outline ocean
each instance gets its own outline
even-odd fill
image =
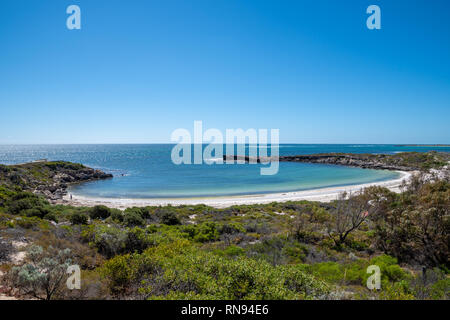
[[[174,165],[171,160],[172,144],[112,144],[74,145],[0,145],[0,164],[14,164],[32,161],[37,159],[62,160],[81,163],[87,166],[100,169],[114,175],[113,179],[85,183],[70,188],[70,192],[74,194],[89,197],[116,198],[183,198],[254,194],[307,190],[311,189],[367,183],[388,180],[398,177],[398,173],[385,170],[376,170],[317,164],[280,162],[278,174],[274,175],[260,175],[260,164],[237,164],[231,165],[221,164]],[[424,152],[429,150],[450,151],[450,147],[434,147],[355,144],[283,144],[279,148],[280,155],[291,155],[333,152],[368,153],[387,153],[392,154],[397,152],[414,151]],[[246,153],[251,148],[256,146],[246,146]]]

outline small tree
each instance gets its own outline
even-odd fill
[[[333,220],[327,224],[327,231],[329,236],[334,242],[337,247],[340,247],[345,241],[349,234],[360,227],[363,222],[365,222],[374,211],[377,206],[372,203],[367,201],[364,197],[353,196],[350,194],[347,198],[347,193],[340,194],[336,203],[336,207],[333,211]]]
[[[69,257],[70,253],[70,249],[58,250],[50,246],[46,252],[41,246],[33,245],[28,249],[27,256],[28,262],[21,266],[12,268],[10,274],[10,278],[12,286],[16,287],[26,295],[30,295],[38,299],[45,300],[51,300],[57,292],[61,291],[63,282],[66,277],[67,268],[73,263]]]

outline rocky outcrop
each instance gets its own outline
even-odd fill
[[[281,162],[295,162],[314,163],[340,165],[363,168],[376,169],[381,169],[405,171],[426,170],[434,168],[440,168],[445,165],[450,159],[450,153],[426,152],[427,153],[410,152],[395,154],[359,154],[337,153],[303,155],[283,156],[279,156],[278,159]],[[272,157],[254,157],[230,155],[226,155],[223,157],[225,161],[233,161],[233,160],[257,163],[267,163],[276,159]]]
[[[17,165],[6,166],[0,165],[0,184],[12,185],[18,185],[24,190],[45,196],[48,200],[55,201],[61,199],[67,192],[67,186],[83,182],[112,178],[113,176],[102,171],[90,168],[80,164],[60,161],[54,162],[39,161]]]
[[[384,162],[384,158],[376,158],[362,157],[359,155],[352,155],[347,154],[343,155],[315,155],[293,156],[288,156],[280,157],[280,161],[291,162],[302,162],[313,163],[330,164],[347,166],[363,168],[376,169],[398,170],[402,171],[406,171],[417,170],[417,168],[412,167],[408,166],[395,164],[391,164]]]

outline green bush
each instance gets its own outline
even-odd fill
[[[140,228],[136,227],[128,230],[124,245],[125,245],[124,252],[131,253],[136,252],[140,253],[149,247],[157,244],[159,235],[155,235],[147,232],[148,231]]]
[[[376,265],[380,268],[382,279],[388,281],[392,282],[396,282],[410,278],[410,274],[402,269],[397,263],[397,259],[388,255],[383,254],[372,259],[369,262],[370,265]]]
[[[131,213],[137,214],[138,215],[144,219],[148,219],[151,218],[150,213],[148,209],[144,207],[131,207],[133,208],[129,208],[125,209],[124,214]]]
[[[100,253],[104,255],[109,258],[114,256],[118,254],[124,253],[125,249],[125,243],[127,236],[127,231],[116,228],[99,225],[95,227],[92,235],[94,238],[93,243]]]
[[[10,277],[12,284],[24,293],[32,295],[40,299],[50,300],[64,288],[63,284],[66,277],[67,268],[72,264],[71,253],[69,249],[60,250],[49,247],[47,252],[40,246],[32,245],[27,252],[27,263],[21,266],[17,266],[12,268],[10,273]]]
[[[121,223],[119,222],[123,222],[124,218],[124,215],[122,211],[115,209],[111,209],[111,214],[110,216],[112,220]]]
[[[88,217],[87,215],[82,213],[77,212],[70,215],[69,220],[72,224],[77,225],[84,225],[88,223]]]
[[[93,219],[104,219],[108,218],[111,214],[111,210],[107,207],[102,205],[98,205],[96,206],[91,208],[89,212],[90,217]]]
[[[24,217],[17,217],[14,224],[25,229],[32,229],[36,230],[43,229],[48,229],[49,225],[48,226],[48,221],[43,220],[37,217],[28,217],[22,216]]]
[[[58,218],[56,214],[57,213],[51,212],[47,214],[44,217],[44,219],[58,223]]]
[[[156,214],[162,224],[171,225],[177,225],[181,224],[180,220],[178,218],[175,213],[176,212],[171,211],[168,209],[163,208],[159,208],[156,212]]]
[[[197,232],[194,237],[193,240],[199,242],[205,242],[214,241],[218,240],[219,234],[218,230],[217,229],[217,225],[213,222],[206,222],[201,224],[196,228]]]
[[[193,240],[197,242],[207,242],[214,241],[218,240],[219,236],[219,232],[217,226],[214,222],[205,222],[198,225],[194,225],[182,226],[181,231],[187,234],[187,238]]]
[[[287,256],[290,260],[291,262],[298,263],[303,263],[308,253],[308,249],[306,245],[298,243],[299,242],[294,242],[294,243],[287,245],[283,248],[283,254]]]
[[[232,259],[221,256],[193,247],[186,241],[179,240],[168,244],[161,244],[146,250],[141,254],[119,256],[107,262],[103,268],[103,274],[109,282],[111,290],[116,293],[139,294],[150,299],[198,298],[231,299],[297,299],[326,297],[330,290],[326,284],[305,273],[300,269],[294,266],[274,267],[263,261],[259,261],[240,256]]]
[[[245,250],[242,248],[238,246],[234,245],[231,245],[222,250],[216,250],[215,253],[219,255],[223,255],[229,257],[234,257],[238,256],[245,255]]]
[[[140,214],[134,211],[125,211],[124,214],[123,218],[123,222],[126,226],[131,227],[138,226],[142,226],[145,224],[145,220],[142,218]]]
[[[130,264],[130,255],[125,255],[123,256],[118,256],[106,262],[102,267],[101,273],[108,279],[108,285],[110,289],[113,294],[117,294],[125,290],[131,279],[133,275],[133,271]]]
[[[228,234],[245,233],[246,230],[245,229],[242,225],[241,223],[229,223],[222,225],[219,229],[219,233],[222,234]]]
[[[47,208],[39,207],[33,207],[35,208],[27,209],[22,211],[21,214],[28,217],[33,217],[44,218],[48,213],[49,215],[49,211]]]
[[[248,248],[247,253],[252,258],[265,260],[273,265],[277,265],[285,263],[287,260],[285,253],[284,248],[288,243],[285,238],[279,237],[273,237],[271,238],[265,238],[260,242],[253,245]]]
[[[41,218],[48,213],[48,209],[44,207],[48,205],[48,203],[46,200],[40,197],[28,192],[17,192],[7,203],[8,211],[13,214],[20,215],[28,214],[30,216],[36,216]]]

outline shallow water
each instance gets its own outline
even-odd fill
[[[88,166],[101,169],[114,175],[114,179],[85,183],[70,189],[72,193],[88,197],[133,198],[187,197],[233,195],[294,191],[336,186],[349,185],[388,180],[398,177],[398,173],[384,170],[372,170],[329,165],[281,162],[278,173],[271,176],[260,175],[260,164],[228,165],[211,164],[191,165],[174,165],[170,156],[173,145],[154,144],[146,145],[129,144],[127,145],[0,145],[0,163],[9,164],[26,162],[43,158],[51,160],[62,160],[82,163]],[[407,151],[426,151],[431,150],[450,151],[449,147],[403,147],[391,145],[361,145],[285,144],[280,146],[280,155],[309,154],[327,152],[378,153],[393,153]]]

